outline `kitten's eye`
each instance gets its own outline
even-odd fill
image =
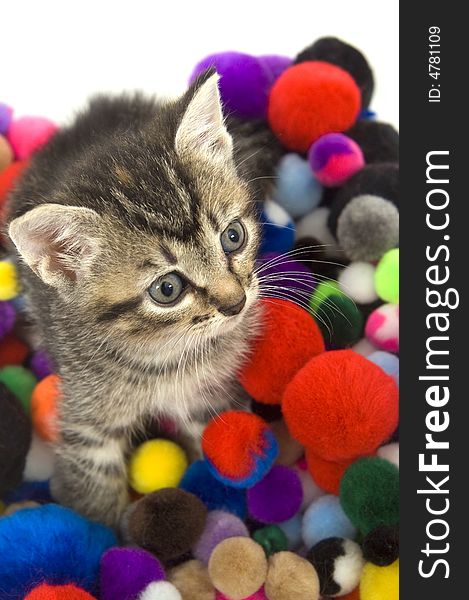
[[[243,247],[246,239],[246,233],[244,227],[240,221],[233,221],[224,231],[221,235],[221,244],[223,249],[226,254],[229,254],[239,250]]]
[[[153,282],[148,290],[151,297],[154,301],[160,304],[170,304],[174,302],[179,298],[186,287],[186,283],[182,277],[176,273],[168,273]]]

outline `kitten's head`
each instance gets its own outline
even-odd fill
[[[213,338],[241,329],[257,298],[257,280],[253,270],[259,242],[259,233],[253,198],[248,186],[238,175],[233,157],[233,142],[224,124],[218,89],[218,75],[211,72],[195,83],[181,99],[166,106],[140,126],[123,128],[99,141],[69,167],[64,181],[52,194],[51,198],[11,222],[9,234],[23,259],[35,273],[80,315],[88,315],[87,325],[109,341],[133,349],[147,347],[150,352],[156,351],[164,339],[176,350],[202,336]]]

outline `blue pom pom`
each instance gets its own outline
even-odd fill
[[[325,495],[314,501],[308,508],[303,516],[302,531],[302,535],[304,543],[309,550],[312,547],[322,540],[331,537],[342,537],[354,540],[356,533],[356,529],[344,512],[342,508],[338,497],[331,495]]]
[[[264,204],[264,208],[261,215],[262,233],[262,242],[260,250],[260,254],[265,254],[271,252],[283,253],[292,249],[295,239],[295,226],[293,221],[287,212],[278,204],[271,200],[266,200]]]
[[[288,542],[288,550],[295,550],[301,546],[302,542],[302,517],[298,512],[295,516],[288,520],[277,524],[279,528],[283,531],[287,538]]]
[[[277,171],[276,189],[274,195],[274,200],[288,212],[288,214],[295,218],[299,218],[309,214],[312,210],[318,206],[322,198],[323,188],[314,175],[308,162],[296,153],[291,153],[284,156],[279,163]]]
[[[110,547],[118,543],[113,531],[103,525],[91,522],[69,509],[54,504],[50,504],[37,508],[19,510],[10,516],[0,518],[0,583],[1,597],[11,600],[22,600],[33,585],[45,580],[51,584],[76,583],[94,595],[97,591],[97,581],[101,555]]]
[[[2,498],[5,504],[9,504],[31,500],[40,503],[47,503],[52,502],[48,480],[42,481],[25,481],[13,490],[6,493]]]
[[[182,489],[195,495],[207,506],[208,510],[224,510],[234,514],[240,518],[245,520],[247,513],[246,492],[242,489],[237,489],[226,485],[217,480],[212,474],[206,461],[202,460],[198,460],[189,466],[184,475],[179,487]]]
[[[380,367],[389,375],[395,380],[399,386],[399,358],[392,354],[388,352],[382,351],[376,351],[367,356],[368,360],[369,360]]]

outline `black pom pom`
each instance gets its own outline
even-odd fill
[[[281,405],[274,405],[256,402],[253,398],[251,401],[251,409],[253,413],[260,417],[265,421],[269,423],[280,420],[282,417]]]
[[[395,128],[388,124],[368,119],[360,119],[356,123],[346,134],[358,144],[362,150],[366,163],[369,164],[383,162],[398,162],[399,158],[399,135]]]
[[[386,566],[392,564],[399,556],[399,525],[390,526],[383,525],[368,533],[364,539],[362,548],[365,560],[379,566]]]
[[[362,108],[367,108],[371,100],[374,88],[374,79],[372,71],[368,62],[363,54],[356,48],[334,37],[325,37],[316,41],[316,42],[299,53],[294,61],[295,64],[307,61],[322,61],[331,63],[345,70],[353,77],[361,91],[362,99]]]

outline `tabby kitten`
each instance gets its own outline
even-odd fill
[[[265,128],[247,124],[234,126],[234,141],[223,120],[218,89],[218,75],[212,71],[205,74],[178,101],[160,102],[139,97],[99,98],[68,128],[62,130],[36,156],[9,201],[9,235],[21,260],[20,269],[27,308],[38,337],[38,344],[47,350],[61,379],[63,397],[60,408],[60,440],[56,448],[56,467],[51,487],[54,498],[94,519],[114,526],[128,501],[126,481],[126,454],[131,433],[150,415],[168,415],[193,432],[211,411],[225,409],[236,397],[235,375],[246,353],[248,341],[258,322],[257,294],[259,286],[253,269],[259,241],[254,191],[245,177],[245,167],[257,156],[263,176],[279,157],[266,154],[264,144],[275,152],[275,144]],[[236,138],[236,131],[249,130],[250,137]]]

